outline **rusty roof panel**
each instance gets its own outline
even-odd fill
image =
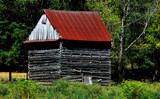
[[[72,40],[90,41],[112,41],[111,37],[109,32],[102,21],[98,13],[96,12],[77,11],[69,11],[51,10],[44,10],[44,11],[46,14],[51,23],[57,30],[61,36],[61,39]]]

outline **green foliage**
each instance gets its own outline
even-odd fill
[[[151,21],[150,25],[147,30],[147,34],[146,34],[145,38],[147,42],[147,46],[152,49],[154,48],[155,49],[160,49],[160,39],[159,41],[160,35],[160,21],[159,23],[160,17],[160,7],[155,13],[151,19]]]
[[[25,30],[26,26],[27,25],[23,24],[14,22],[9,23],[8,21],[1,21],[0,24],[1,24],[0,27],[0,46],[1,44],[0,49],[0,59],[5,65],[9,66],[14,63],[22,59],[24,59],[22,58],[25,56],[21,55],[22,50],[21,52],[23,42],[28,35],[26,28]]]
[[[141,70],[141,68],[146,69],[151,68],[149,67],[153,67],[154,63],[153,64],[152,54],[151,56],[152,52],[147,46],[147,44],[144,44],[146,43],[140,40],[140,41],[136,43],[139,43],[132,46],[134,47],[130,50],[129,51],[127,54],[128,58],[130,61],[130,63],[133,63],[137,65],[139,69],[140,68]]]
[[[159,55],[160,51],[160,39],[159,41],[160,35],[160,21],[159,23],[160,17],[160,7],[154,14],[151,19],[151,21],[146,31],[146,34],[143,40],[144,40],[142,45],[144,46],[141,46],[141,51],[138,52],[140,53],[137,53],[139,57],[135,59],[136,61],[139,60],[137,63],[138,63],[139,67],[146,67],[144,68],[148,67],[146,68],[151,67],[156,69],[160,69],[159,68],[160,63],[159,65],[160,58],[159,57],[160,53]],[[140,63],[140,60],[144,60],[142,61]]]
[[[52,87],[45,87],[32,81],[29,81],[25,80],[23,81],[19,81],[11,83],[5,84],[0,85],[1,90],[0,91],[0,97],[4,97],[5,99],[12,98],[21,99],[21,98],[40,99],[56,99],[54,98],[61,99],[69,99],[67,98],[74,99],[119,99],[159,99],[160,97],[160,83],[147,83],[136,81],[124,81],[121,85],[113,86],[101,86],[97,84],[91,85],[86,84],[84,83],[76,82],[72,82],[59,80],[53,83]]]
[[[23,80],[25,81],[19,81],[15,82],[12,84],[11,85],[11,89],[10,87],[9,93],[7,97],[10,98],[19,98],[17,99],[23,98],[27,98],[28,96],[32,98],[33,99],[34,99],[40,96],[39,92],[40,94],[43,90],[45,93],[45,87],[41,86],[43,85],[38,84],[33,81],[27,80]]]
[[[106,94],[107,94],[106,99],[126,99],[126,97],[123,92],[123,88],[119,85],[115,86],[107,86],[107,90],[108,90]],[[104,97],[104,99],[105,99],[105,98]]]
[[[105,87],[100,87],[102,86],[98,85],[97,84],[92,86],[84,83],[77,82],[73,82],[58,80],[60,81],[55,81],[57,82],[53,83],[53,85],[50,90],[52,90],[46,95],[44,96],[49,98],[55,96],[55,89],[57,93],[56,94],[57,97],[62,98],[63,98],[63,96],[66,98],[76,99],[77,98],[81,99],[92,98],[92,97],[95,98],[100,98],[101,96],[105,97],[106,96],[105,94],[107,91]]]
[[[0,97],[2,97],[8,94],[9,92],[9,88],[8,84],[4,84],[0,85]]]
[[[135,81],[124,81],[126,82],[122,83],[122,87],[124,92],[127,97],[127,98],[132,99],[130,98],[135,98],[139,97],[142,92],[143,92],[144,88],[144,83]]]
[[[158,89],[156,88],[160,88],[159,84],[155,84],[157,83],[153,84],[145,83],[138,81],[125,81],[120,85],[122,85],[123,91],[126,97],[130,99],[158,99],[160,97],[159,90],[160,89],[156,90]]]

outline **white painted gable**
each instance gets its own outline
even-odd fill
[[[48,19],[45,14],[43,14],[40,19],[36,26],[33,30],[29,36],[29,40],[46,40],[55,39],[59,39],[60,37],[60,36],[56,29],[54,28],[53,27]]]

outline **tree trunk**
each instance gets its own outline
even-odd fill
[[[12,81],[12,71],[10,66],[9,75],[9,81]]]
[[[158,73],[158,68],[155,68],[153,75],[152,81],[155,81],[156,77],[156,76]]]
[[[118,70],[119,77],[118,80],[118,82],[122,82],[125,77],[123,76],[125,76],[124,65],[124,60],[123,57],[119,63]]]
[[[146,69],[143,68],[143,74],[144,82],[146,82]]]
[[[131,68],[132,72],[134,68],[133,66],[133,62],[131,60]]]
[[[28,71],[26,74],[26,80],[28,80]]]
[[[135,79],[134,76],[135,75],[134,68],[134,64],[132,60],[131,63],[131,73],[132,71],[131,75],[131,79]]]
[[[124,79],[125,73],[124,69],[125,63],[124,53],[125,45],[125,38],[126,34],[125,29],[126,22],[126,18],[127,17],[123,16],[122,21],[122,31],[121,38],[120,49],[119,62],[118,70],[119,76],[119,82],[120,82]],[[125,11],[125,8],[124,9]]]

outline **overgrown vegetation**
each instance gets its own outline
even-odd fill
[[[33,81],[26,80],[22,81],[19,81],[11,83],[5,84],[0,85],[0,97],[7,99],[8,98],[12,98],[19,99],[23,98],[38,99],[63,99],[159,99],[160,97],[160,83],[147,83],[136,81],[125,81],[122,83],[118,85],[110,86],[101,86],[97,84],[91,85],[79,82],[72,82],[59,80],[53,83],[54,84],[50,87],[46,87],[36,83]]]

